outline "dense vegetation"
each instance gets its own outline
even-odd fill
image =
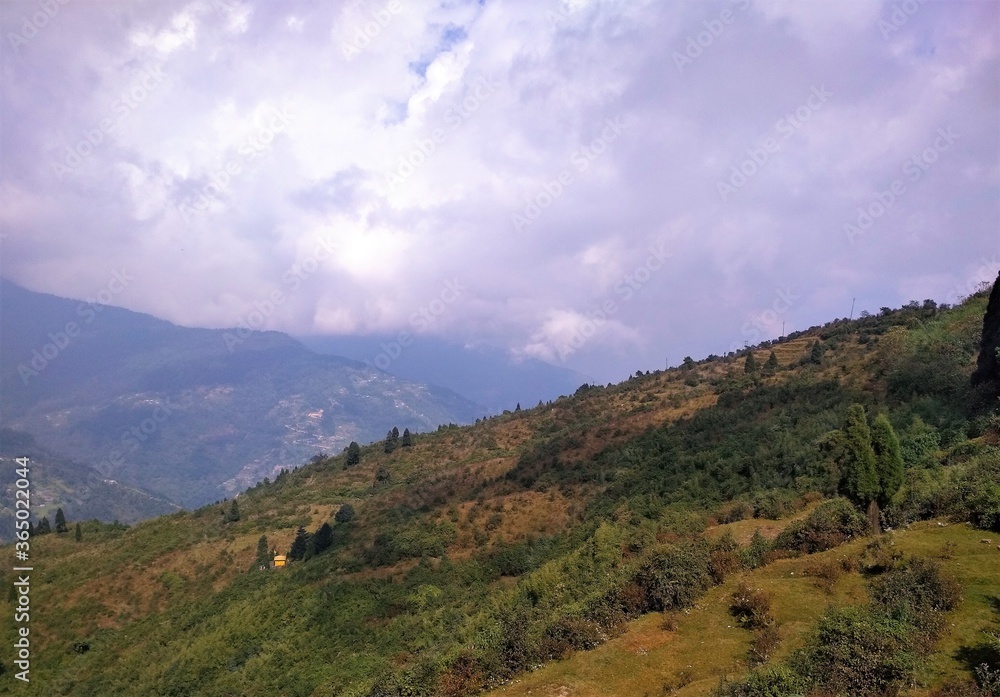
[[[982,293],[951,309],[928,301],[852,321],[842,320],[736,355],[686,362],[678,369],[638,375],[617,386],[583,386],[575,395],[461,428],[448,426],[426,435],[391,429],[383,442],[351,447],[251,488],[237,499],[123,529],[84,529],[81,541],[51,534],[36,540],[44,579],[39,585],[37,680],[47,695],[471,695],[502,684],[542,664],[606,644],[647,612],[670,617],[695,607],[711,589],[799,555],[820,555],[886,530],[937,517],[1000,532],[1000,424],[990,382],[970,383],[980,349],[986,298]],[[869,600],[829,610],[798,653],[774,660],[778,638],[768,596],[746,585],[730,593],[732,621],[753,634],[751,663],[762,667],[717,689],[731,695],[779,695],[814,689],[839,694],[884,694],[909,686],[920,659],[932,653],[961,594],[944,563],[894,556],[876,535],[866,557],[854,564],[867,578]],[[997,667],[986,651],[985,670],[953,676],[964,689],[986,689]],[[783,518],[771,535],[711,535],[719,526],[756,525]],[[273,551],[292,554],[288,568],[265,571]],[[868,668],[854,671],[846,655],[863,650]],[[841,572],[832,566],[815,574],[832,580]]]

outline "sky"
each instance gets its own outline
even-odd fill
[[[998,274],[1000,258],[1000,4],[991,0],[747,0],[656,2],[645,0],[387,0],[328,2],[241,0],[13,0],[0,3],[2,91],[0,110],[0,275],[34,290],[117,305],[189,326],[275,329],[296,335],[339,334],[426,337],[505,347],[514,361],[530,356],[580,371],[599,382],[727,351],[853,314],[928,298],[952,304]]]

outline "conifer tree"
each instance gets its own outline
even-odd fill
[[[68,532],[67,522],[63,511],[60,506],[57,510],[55,518],[55,532],[59,534]]]
[[[82,533],[81,526],[78,521],[75,526],[75,531],[74,538],[76,542],[82,542]]]
[[[810,350],[809,362],[815,364],[822,364],[823,356],[824,352],[822,346],[818,340],[815,340]]]
[[[521,411],[521,407],[519,401],[516,405],[515,412],[519,412]]]
[[[757,367],[753,351],[748,351],[744,367],[744,372],[749,375],[757,372]]]
[[[398,440],[400,435],[398,428],[394,426],[391,431],[391,436],[394,441]]]
[[[37,528],[36,533],[40,535],[51,533],[51,527],[47,517],[43,516]]]
[[[879,485],[879,493],[877,499],[880,506],[886,506],[902,485],[904,470],[899,439],[885,414],[880,414],[874,421],[871,428],[872,447],[875,459],[875,469]]]
[[[266,535],[261,535],[257,543],[256,558],[256,563],[258,566],[269,567],[273,558],[269,550],[268,541]]]
[[[384,452],[388,454],[393,452],[396,448],[397,444],[397,440],[393,438],[392,431],[388,431],[384,443]]]
[[[766,363],[764,367],[765,372],[772,374],[777,371],[779,365],[778,360],[774,351],[772,350]]]
[[[320,554],[331,547],[333,540],[333,531],[328,522],[324,522],[318,529],[313,536],[314,548],[316,554]]]
[[[402,435],[400,443],[401,443],[401,447],[410,447],[412,444],[412,438],[408,428],[405,428]]]
[[[872,449],[871,434],[866,418],[863,406],[859,404],[852,404],[848,409],[844,425],[842,429],[843,437],[842,469],[844,493],[860,506],[867,506],[879,495],[879,483],[875,467],[875,457]]]
[[[300,560],[304,559],[308,548],[309,536],[304,527],[300,526],[297,530],[290,550],[287,557],[292,560]]]
[[[348,447],[345,463],[347,467],[358,465],[360,462],[360,446],[356,441],[352,441]]]
[[[240,520],[240,514],[238,504],[236,499],[234,499],[231,504],[227,518],[227,522],[235,522]]]

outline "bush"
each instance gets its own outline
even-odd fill
[[[754,637],[751,642],[748,659],[752,665],[760,665],[767,662],[774,651],[780,643],[780,636],[776,626],[772,625],[758,630],[754,633]]]
[[[807,553],[821,552],[844,543],[854,537],[866,534],[868,530],[868,523],[858,510],[845,499],[837,498],[826,502],[818,507],[804,520],[794,522],[783,531],[775,541],[776,548]]]
[[[832,594],[835,583],[843,574],[845,570],[840,560],[825,560],[823,561],[815,561],[807,565],[804,571],[807,576],[816,578],[821,588],[828,594]]]
[[[633,581],[642,591],[645,606],[641,611],[661,611],[672,608],[682,608],[691,606],[696,598],[711,586],[710,565],[710,552],[708,546],[703,541],[684,545],[672,546],[657,552],[636,571]]]
[[[737,620],[741,627],[749,629],[760,629],[771,626],[775,620],[770,613],[771,605],[771,599],[769,594],[759,589],[753,589],[743,582],[737,588],[733,594],[730,606],[730,612]]]
[[[917,655],[913,646],[913,628],[906,623],[885,616],[868,608],[849,607],[831,611],[820,620],[818,631],[809,646],[795,657],[796,671],[811,682],[833,693],[860,697],[895,694],[908,679],[917,665]]]
[[[712,693],[714,697],[783,697],[803,693],[805,686],[802,680],[795,672],[784,666],[763,667],[752,672],[743,680],[737,683],[723,684]]]
[[[873,606],[890,618],[913,625],[925,634],[927,642],[933,640],[943,625],[941,614],[955,608],[961,600],[961,588],[957,582],[945,573],[937,562],[925,559],[911,558],[882,575],[870,584],[870,595]]]

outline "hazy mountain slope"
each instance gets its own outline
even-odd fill
[[[286,335],[270,332],[236,336],[235,331],[182,328],[146,315],[37,294],[5,281],[0,288],[0,389],[3,395],[0,413],[3,425],[30,433],[49,448],[97,466],[104,476],[144,488],[186,505],[196,505],[231,494],[283,467],[290,467],[322,451],[338,452],[352,440],[367,442],[384,436],[393,426],[425,431],[443,423],[472,421],[483,409],[447,390],[408,382],[343,358],[316,355]]]
[[[451,343],[438,338],[410,335],[404,347],[397,336],[373,337],[317,336],[299,337],[304,345],[318,352],[340,355],[363,361],[405,379],[443,386],[487,407],[490,413],[499,413],[506,409],[513,410],[518,403],[525,407],[534,406],[540,400],[546,401],[570,394],[589,379],[578,372],[531,358],[517,360],[501,349],[483,345],[468,346]]]
[[[0,429],[0,461],[5,472],[14,471],[16,458],[26,457],[30,459],[32,510],[36,518],[46,515],[53,521],[55,509],[60,506],[71,520],[98,519],[108,521],[118,520],[124,523],[132,523],[154,516],[175,512],[179,507],[157,496],[106,478],[92,467],[59,456],[40,446],[30,435],[7,429]],[[0,510],[0,540],[10,540],[13,536],[13,510],[8,504],[14,500],[14,479],[4,477],[3,506]]]

